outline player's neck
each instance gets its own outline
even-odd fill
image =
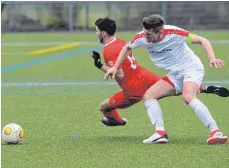
[[[105,40],[105,44],[107,44],[112,41],[115,37],[113,36],[111,36],[106,39]]]

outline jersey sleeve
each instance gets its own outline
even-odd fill
[[[174,30],[176,35],[176,41],[179,45],[180,44],[187,42],[189,36],[189,32],[181,28],[177,27],[178,28]]]
[[[147,45],[145,37],[145,34],[143,33],[139,33],[136,35],[135,36],[129,43],[129,48],[133,49],[136,48],[141,47],[145,47]]]

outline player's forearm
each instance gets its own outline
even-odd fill
[[[207,53],[209,58],[210,59],[214,59],[215,57],[214,51],[212,46],[210,42],[208,42],[210,41],[204,38],[202,38],[201,43],[201,44]]]
[[[124,46],[120,53],[116,62],[114,66],[117,68],[122,64],[125,59],[129,54],[131,50],[129,48],[127,44],[125,47]]]
[[[191,35],[192,39],[192,43],[194,44],[198,44],[202,45],[205,50],[206,51],[209,58],[210,59],[214,59],[215,57],[214,51],[212,46],[208,39],[205,38],[194,34]]]
[[[109,68],[107,65],[103,64],[103,66],[99,69],[102,71],[106,73]]]
[[[124,75],[122,70],[120,68],[117,72],[116,76],[115,77],[116,79],[121,80],[123,79]],[[110,67],[106,66],[108,65],[103,64],[103,66],[99,69],[102,71],[106,73],[107,71]]]
[[[209,60],[214,59],[215,59],[215,56],[213,48],[211,44],[208,39],[205,38],[194,34],[189,35],[191,36],[191,40],[192,42],[190,43],[194,44],[198,44],[202,45],[205,50],[207,53]]]

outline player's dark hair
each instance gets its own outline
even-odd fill
[[[100,18],[96,20],[95,25],[98,27],[100,31],[105,31],[108,35],[113,36],[115,34],[116,30],[116,22],[108,17],[104,17],[106,18]]]
[[[147,29],[155,28],[160,26],[164,25],[164,19],[161,15],[157,14],[154,14],[147,17],[144,17],[142,23],[144,28]]]

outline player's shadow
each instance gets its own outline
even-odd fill
[[[184,136],[180,135],[174,135],[169,137],[169,141],[168,146],[169,144],[174,145],[189,146],[191,146],[189,145],[198,146],[207,145],[206,141],[208,137],[206,136],[201,136],[195,135],[197,136],[182,135]],[[228,145],[228,143],[224,143],[226,144],[222,144],[224,145]]]
[[[169,138],[169,142],[165,145],[173,146],[171,145],[185,146],[183,147],[192,145],[195,146],[200,146],[207,145],[206,142],[206,138],[208,138],[209,137],[202,136],[198,136],[178,135],[171,135]],[[143,135],[139,136],[106,136],[98,137],[98,139],[102,141],[103,143],[105,142],[114,143],[118,142],[117,143],[123,142],[124,143],[129,143],[131,142],[135,144],[139,144],[139,143],[143,144],[143,140],[147,138],[147,136],[142,136]],[[225,144],[222,145],[224,146],[229,146],[229,144],[227,143]],[[155,145],[163,145],[161,144],[152,144]],[[149,145],[151,144],[147,144],[145,145]]]
[[[185,136],[170,136],[169,139],[169,143],[167,144],[175,145],[173,144],[180,145],[189,145],[187,146],[194,145],[203,145],[205,141],[205,139],[203,137],[193,136],[188,137],[187,135]]]
[[[15,145],[19,146],[17,145],[23,145],[23,143],[16,143],[18,144],[12,143],[8,143],[2,142],[1,145],[4,146],[17,146]]]

